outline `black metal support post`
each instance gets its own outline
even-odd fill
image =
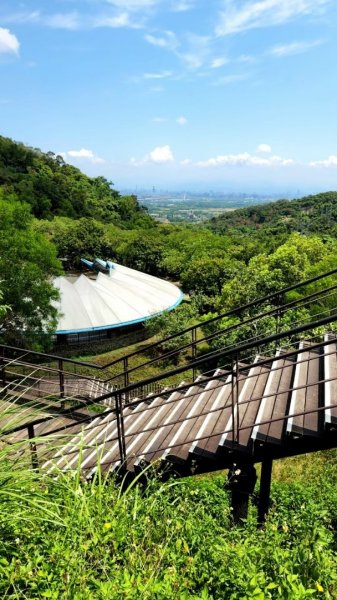
[[[191,332],[192,343],[191,348],[191,357],[193,362],[195,361],[196,357],[196,340],[197,338],[196,329],[194,326]],[[193,381],[195,381],[196,377],[196,370],[194,366],[193,368]]]
[[[238,352],[236,352],[235,357],[235,371],[236,375],[235,380],[235,388],[236,410],[236,443],[239,444],[240,430],[240,417],[239,396],[239,359]]]
[[[1,375],[2,385],[5,389],[6,385],[6,373],[5,360],[4,356],[2,356],[1,361],[2,366],[1,369]]]
[[[281,297],[280,295],[277,295],[276,300],[277,309],[276,316],[276,326],[275,333],[279,335],[281,324],[281,314],[282,310]],[[275,353],[277,351],[278,347],[278,340],[276,340],[274,345],[275,349]]]
[[[273,462],[271,458],[267,458],[262,461],[260,484],[260,491],[258,505],[258,522],[261,527],[265,523],[266,517],[268,513],[270,501],[270,492],[272,473],[272,468]]]
[[[58,363],[59,373],[59,384],[60,390],[61,406],[63,409],[64,405],[65,390],[64,381],[63,363],[62,359],[59,359]]]
[[[123,466],[125,465],[126,455],[125,433],[124,428],[123,405],[122,397],[121,394],[117,394],[116,399],[116,417],[117,421],[118,439],[119,448],[121,464]]]
[[[124,357],[123,360],[124,381],[124,387],[126,387],[128,386],[130,382],[129,377],[129,371],[128,373],[129,366],[128,361],[128,357]],[[126,398],[125,399],[127,403],[129,400],[129,395],[128,394]]]
[[[235,441],[235,430],[236,432],[235,423],[235,405],[236,383],[236,375],[234,358],[235,357],[231,356],[231,373],[232,371],[231,378],[231,407],[232,429],[232,442],[234,445]]]
[[[28,435],[30,442],[31,454],[32,468],[34,469],[38,469],[39,465],[38,461],[37,448],[35,440],[35,436],[34,427],[33,425],[29,424],[27,428],[28,430]]]
[[[243,525],[248,516],[249,498],[253,493],[257,479],[256,471],[254,465],[250,462],[243,464],[234,464],[228,474],[227,486],[231,493],[231,502],[233,525]]]

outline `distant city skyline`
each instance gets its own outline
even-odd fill
[[[337,54],[337,4],[331,0],[170,0],[2,0],[0,10],[0,133],[29,145],[54,152],[92,176],[102,175],[113,181],[116,188],[148,188],[231,191],[300,194],[337,189],[337,78],[335,74],[335,58]]]

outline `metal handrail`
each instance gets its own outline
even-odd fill
[[[275,315],[281,317],[287,309],[297,307],[302,308],[314,298],[323,299],[333,295],[329,294],[322,296],[323,292],[330,291],[337,289],[337,284],[308,296],[293,301],[279,308],[274,308],[249,318],[231,326],[218,331],[193,342],[189,342],[189,343],[169,352],[145,362],[130,368],[111,377],[103,380],[107,383],[111,382],[126,374],[127,376],[145,367],[160,361],[166,360],[178,354],[182,351],[202,343],[211,341],[217,337],[221,337],[241,328],[263,320],[266,317]],[[235,348],[235,343],[225,348]],[[333,309],[329,308],[327,310],[314,316],[316,316],[325,312],[330,311]],[[256,338],[248,338],[251,339],[258,339]],[[205,353],[203,356],[206,357]]]
[[[110,414],[115,414],[118,431],[117,439],[120,449],[121,463],[126,457],[126,435],[124,430],[123,403],[122,398],[128,398],[132,392],[138,389],[142,389],[190,370],[194,374],[198,368],[212,360],[218,360],[228,361],[231,365],[225,376],[231,376],[233,386],[234,378],[237,384],[241,372],[249,370],[253,368],[265,366],[276,360],[285,359],[335,343],[335,339],[324,340],[303,348],[299,348],[283,353],[278,358],[274,357],[259,359],[252,363],[241,366],[238,362],[239,355],[253,349],[264,345],[268,345],[286,338],[294,338],[300,334],[337,321],[337,314],[330,314],[322,318],[317,319],[318,315],[314,315],[315,320],[298,326],[284,331],[279,331],[267,336],[251,339],[237,345],[210,352],[200,358],[196,358],[188,363],[133,383],[129,382],[128,378],[123,380],[126,384],[118,389],[114,389],[94,399],[83,402],[84,407],[101,403],[106,400],[114,400],[114,406],[103,413],[105,417]],[[63,371],[63,361],[86,367],[95,366],[90,363],[81,362],[36,352],[28,351],[22,356],[22,349],[2,345],[3,354],[0,358],[0,375],[4,373],[8,359],[5,357],[4,350],[8,349],[21,352],[18,359],[9,359],[9,366],[32,367],[32,364],[22,360],[29,354],[41,356],[49,359],[58,360],[58,368],[46,366],[35,366],[31,376],[37,371],[51,372],[59,375],[60,381],[60,396],[63,402],[65,399],[64,376],[68,374],[72,378],[90,380],[88,376],[78,375],[72,372]],[[300,304],[306,304],[312,299],[326,298],[329,292],[336,289],[337,284],[296,300],[292,301],[285,305],[270,309],[264,313],[245,320],[237,325],[227,329],[232,330],[238,327],[242,327],[271,314],[281,314],[286,310]],[[73,408],[66,409],[61,401],[61,409],[55,413],[33,420],[28,423],[17,426],[4,432],[5,437],[28,428],[29,439],[32,439],[35,426],[47,422],[56,417],[71,417],[73,413]],[[238,442],[240,429],[239,408],[248,402],[260,400],[260,396],[235,404],[235,388],[232,386],[231,403],[227,406],[232,410],[233,429],[233,443],[235,429],[237,437]],[[282,291],[289,291],[297,288],[337,272],[337,269],[287,288],[258,301],[260,305],[265,298],[280,297]],[[170,387],[170,393],[177,391],[181,392],[191,387],[191,382],[174,387]],[[91,422],[97,415],[87,416],[81,415],[79,422],[83,424]],[[51,433],[64,432],[74,426],[74,421],[55,430]],[[203,379],[204,383],[214,380],[223,378],[223,374],[214,375]],[[130,408],[137,406],[140,402],[144,402],[144,397],[128,403]],[[95,365],[96,369],[103,369],[110,365],[125,359],[125,357],[103,366]],[[248,373],[244,378],[257,377],[256,373]],[[189,328],[190,331],[206,324],[202,324]],[[317,357],[313,357],[296,363],[307,362]],[[224,317],[222,316],[211,319],[208,323]],[[324,381],[322,380],[309,385],[319,385]],[[326,310],[336,312],[336,306]],[[136,368],[141,368],[153,360],[143,364]],[[224,335],[226,329],[221,331],[219,335]],[[231,312],[237,313],[242,307]],[[244,307],[255,305],[254,303],[250,303]],[[237,412],[234,418],[234,405]],[[195,339],[188,347],[196,343]],[[139,354],[138,350],[131,355]],[[174,337],[183,333],[179,332]],[[36,455],[33,459],[36,463]],[[151,346],[159,345],[160,342]]]
[[[238,432],[257,427],[270,424],[288,419],[315,413],[319,413],[333,408],[337,408],[337,404],[329,404],[329,407],[324,406],[293,413],[287,413],[281,416],[256,422],[250,425],[240,426],[236,429]],[[295,388],[291,387],[285,390],[264,396],[264,395],[241,402],[240,406],[252,402],[256,402],[264,398],[277,396],[283,394],[288,394],[292,392],[337,380],[334,378],[325,378],[313,383],[301,385]],[[226,404],[206,412],[196,413],[174,421],[170,421],[167,426],[171,426],[178,425],[192,419],[196,419],[201,416],[219,412],[225,409],[230,409],[232,404]],[[191,438],[190,440],[186,439],[179,443],[178,441],[174,443],[174,447],[176,447],[222,435],[228,433],[232,433],[233,427],[222,432],[210,433],[204,436]],[[118,439],[115,434],[113,437],[104,437],[98,446],[112,442],[116,442]],[[137,435],[151,432],[156,430],[158,426],[153,426],[137,431]],[[76,447],[72,447],[70,451],[58,456],[66,457],[77,452]],[[156,449],[156,453],[168,449],[172,446],[163,446]],[[153,449],[146,452],[141,451],[138,456],[144,456],[147,454],[153,454]],[[136,434],[133,432],[125,434],[125,438],[132,437]],[[38,437],[47,437],[51,433],[45,433]],[[189,401],[194,394],[188,396]],[[146,411],[141,411],[136,414],[138,415]],[[151,410],[149,406],[146,410]],[[90,445],[86,447],[93,448]],[[57,431],[65,431],[61,429]]]
[[[210,319],[184,329],[163,339],[151,344],[147,347],[148,351],[184,334],[203,327],[227,317],[240,314],[245,310],[254,306],[256,307],[265,303],[273,299],[280,299],[282,295],[308,285],[312,283],[328,277],[337,273],[337,268],[284,288],[277,291],[225,312]],[[31,350],[27,350],[27,354],[43,357],[51,361],[60,361],[80,366],[88,367],[100,371],[138,355],[143,350],[137,350],[107,363],[103,365],[98,365],[94,363],[72,359],[56,355]],[[0,344],[0,348],[22,352],[23,349],[18,347]],[[314,297],[323,292],[336,287],[336,286],[329,287],[304,298]],[[263,313],[251,319],[261,318],[265,315]],[[197,343],[195,340],[186,346],[189,347]],[[303,298],[291,302],[290,305],[303,300]],[[282,309],[286,308],[288,305],[282,305]],[[123,371],[118,375],[123,375]],[[149,363],[143,363],[144,366]],[[225,328],[222,333],[226,332]]]
[[[337,321],[337,315],[333,315],[308,324],[303,325],[295,329],[277,333],[266,337],[260,340],[258,344],[254,341],[238,346],[234,350],[227,350],[214,353],[214,358],[233,358],[238,352],[256,347],[258,345],[267,344],[294,335]],[[93,400],[89,400],[85,402],[85,407],[99,403],[107,399],[116,398],[116,403],[119,398],[138,387],[144,387],[148,384],[162,380],[175,375],[180,374],[195,367],[200,366],[209,360],[209,356],[206,358],[200,358],[189,365],[185,365],[150,378],[145,379],[141,382],[134,383],[129,385],[102,395]],[[244,366],[243,370],[247,370],[253,367],[265,365],[271,362],[274,358],[268,357],[258,362],[254,362]],[[308,351],[308,348],[299,348],[283,354],[281,359],[292,357]],[[310,346],[310,350],[314,350],[336,342],[332,339],[318,342]],[[190,382],[170,389],[170,392],[186,390],[191,386]],[[33,427],[50,420],[47,416],[36,420],[30,423]],[[71,417],[72,409],[62,409],[58,412],[58,416],[67,416]],[[222,374],[203,379],[203,383],[217,379],[222,379]],[[145,399],[144,398],[129,403],[128,407],[134,407]],[[26,428],[24,425],[5,433],[7,434],[16,432]],[[109,413],[116,413],[117,409],[113,408],[103,413],[106,417]],[[89,422],[98,415],[94,415],[84,419],[83,422]],[[229,368],[227,375],[236,375],[235,370]],[[64,427],[59,430],[65,430],[68,427]]]

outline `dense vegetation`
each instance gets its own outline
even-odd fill
[[[0,551],[0,594],[3,599],[42,598],[80,600],[128,600],[141,598],[145,600],[268,600],[302,600],[310,598],[335,599],[337,594],[336,532],[337,514],[337,472],[335,451],[287,460],[275,465],[276,478],[272,490],[272,509],[265,529],[256,529],[256,509],[252,505],[246,527],[232,527],[225,473],[213,476],[160,483],[155,480],[145,489],[135,485],[122,495],[113,480],[105,480],[97,476],[93,483],[85,483],[77,473],[74,477],[60,474],[57,480],[30,470],[20,463],[13,466],[6,462],[3,448],[0,476],[0,533],[2,540]]]
[[[38,218],[45,218],[50,219],[58,215],[75,219],[94,216],[97,220],[117,223],[133,227],[139,221],[149,223],[153,222],[138,204],[134,196],[121,197],[119,193],[112,188],[112,184],[103,177],[90,178],[82,173],[79,169],[64,162],[62,157],[51,152],[43,153],[38,149],[34,149],[0,136],[0,185],[6,194],[15,194],[17,199],[30,205],[33,215]]]
[[[160,320],[156,321],[158,331],[170,333],[189,323],[226,310],[251,299],[274,291],[336,265],[337,261],[337,193],[333,192],[291,201],[280,201],[234,211],[211,221],[207,226],[158,224],[154,222],[134,196],[121,196],[104,177],[89,178],[76,168],[65,163],[61,157],[39,151],[0,137],[0,202],[6,211],[10,205],[20,206],[27,216],[30,207],[32,217],[23,219],[23,223],[29,223],[30,247],[35,248],[42,244],[40,251],[41,259],[46,253],[50,258],[43,264],[35,250],[31,255],[39,271],[38,279],[49,277],[60,271],[54,257],[51,261],[51,246],[55,247],[64,269],[80,268],[80,256],[108,258],[137,269],[178,282],[192,300],[192,312],[183,307],[176,312],[177,318],[171,316],[166,325]],[[16,265],[20,265],[15,232],[6,234],[7,267],[1,271],[3,303],[8,306],[6,325],[2,314],[0,322],[9,331],[9,322],[27,333],[32,327],[35,331],[44,323],[48,324],[43,328],[52,330],[55,319],[54,309],[37,311],[36,320],[16,318],[24,312],[17,299],[26,285],[24,278],[17,288],[8,282],[17,279]],[[25,311],[34,305],[33,296],[23,296]],[[48,306],[48,294],[42,296]],[[49,300],[54,296],[50,287]]]
[[[337,206],[337,192],[327,192],[315,195],[311,195],[297,200],[281,200],[258,206],[243,208],[220,216],[211,220],[211,227],[214,231],[225,232],[233,228],[247,233],[262,229],[279,234],[280,232],[289,233],[295,231],[303,233],[319,233],[336,234]]]
[[[41,234],[32,229],[33,218],[30,213],[29,206],[4,193],[0,187],[0,300],[4,307],[0,314],[0,332],[5,329],[7,342],[16,341],[18,337],[18,332],[25,335],[28,343],[43,330],[51,332],[55,330],[57,312],[51,301],[57,298],[57,293],[50,280],[53,275],[57,275],[61,270],[61,266],[58,260],[55,246],[51,243]]]

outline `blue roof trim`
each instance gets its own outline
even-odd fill
[[[85,329],[67,330],[58,330],[54,333],[57,335],[77,334],[93,332],[97,331],[101,331],[115,328],[124,327],[146,321],[154,317],[174,309],[182,302],[183,298],[183,294],[180,290],[180,294],[178,299],[173,305],[166,309],[153,314],[148,316],[133,320],[112,325],[108,325],[99,327],[94,327]]]

